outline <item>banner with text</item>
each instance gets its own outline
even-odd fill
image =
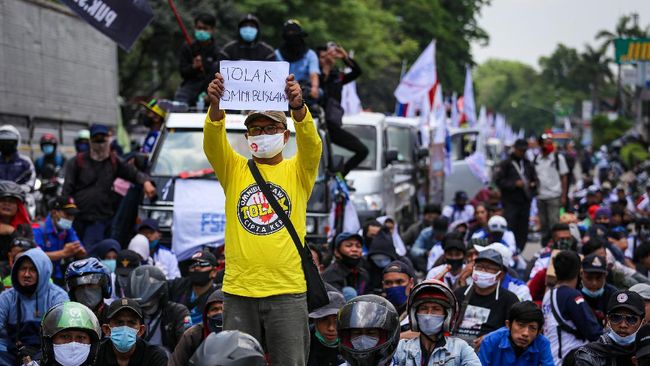
[[[179,260],[188,259],[200,246],[210,246],[215,247],[223,245],[225,233],[225,194],[219,182],[214,180],[184,179],[177,179],[174,188],[174,205],[172,231],[172,248]]]
[[[221,109],[242,110],[263,110],[288,111],[288,101],[285,91],[286,79],[289,74],[289,63],[284,61],[220,61],[220,72],[224,79],[225,92],[220,102]]]
[[[650,62],[650,38],[626,39],[619,38],[614,41],[615,45],[615,61],[620,64],[624,63]]]
[[[144,29],[154,17],[153,11],[146,0],[60,0],[90,25],[116,42],[119,46],[128,51]]]

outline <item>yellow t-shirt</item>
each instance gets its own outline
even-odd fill
[[[247,165],[247,159],[235,152],[230,145],[226,136],[225,118],[219,121],[211,121],[207,113],[204,129],[204,151],[224,190],[226,198],[225,203],[226,216],[225,245],[226,267],[222,291],[234,295],[258,298],[284,294],[295,294],[307,292],[299,255],[289,234],[261,193]],[[278,201],[289,213],[290,218],[300,238],[304,238],[306,233],[306,207],[318,173],[322,144],[309,110],[302,122],[295,121],[297,152],[295,156],[276,165],[257,164],[264,179],[273,186],[272,190]]]

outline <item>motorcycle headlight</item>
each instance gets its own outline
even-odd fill
[[[168,211],[156,210],[150,212],[150,218],[157,220],[160,227],[170,227],[172,226],[173,216],[173,211]]]

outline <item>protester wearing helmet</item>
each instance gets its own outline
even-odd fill
[[[44,225],[34,225],[33,230],[35,242],[44,250],[53,263],[54,268],[53,279],[56,284],[63,286],[65,267],[67,263],[75,258],[82,258],[86,256],[86,251],[79,239],[75,230],[72,225],[75,218],[79,211],[72,197],[60,196],[51,200],[50,205],[51,211],[46,217]]]
[[[40,145],[43,155],[36,159],[35,164],[34,162],[37,177],[46,180],[56,177],[62,169],[65,163],[66,159],[64,155],[57,151],[58,140],[54,134],[46,133],[40,138]]]
[[[193,325],[201,323],[204,311],[206,301],[211,294],[218,289],[214,282],[218,271],[217,266],[218,265],[216,257],[210,251],[205,250],[194,253],[191,258],[187,277],[179,278],[169,281],[170,299],[178,303],[185,305],[190,311],[191,320]]]
[[[481,344],[478,356],[483,366],[515,366],[522,365],[555,366],[549,340],[542,334],[544,321],[543,313],[536,304],[531,301],[524,301],[513,305],[509,311],[505,326],[487,335]]]
[[[344,362],[338,351],[339,339],[336,324],[338,311],[345,305],[345,297],[339,292],[331,288],[328,292],[329,304],[315,310],[308,315],[313,322],[310,326],[310,334],[311,332],[309,359],[306,366],[333,366],[340,365]]]
[[[20,186],[24,192],[29,192],[34,186],[36,175],[34,166],[29,158],[17,152],[21,142],[21,137],[19,131],[13,125],[4,125],[0,127],[0,180],[5,180],[14,182]]]
[[[14,363],[17,352],[21,347],[30,348],[36,353],[41,347],[40,330],[41,318],[48,309],[55,305],[70,299],[64,290],[49,282],[52,271],[52,264],[46,254],[39,248],[33,248],[21,254],[16,260],[12,269],[11,278],[14,287],[0,293],[0,329],[4,330],[0,335],[0,344],[6,347],[0,350],[0,364],[9,365]]]
[[[505,276],[506,268],[501,254],[493,249],[486,249],[479,253],[475,261],[472,276],[472,284],[468,286],[457,288],[455,294],[459,302],[467,301],[467,305],[459,315],[457,324],[454,328],[453,334],[467,341],[473,348],[478,348],[484,335],[501,327],[505,322],[508,311],[513,304],[519,301],[516,295],[505,289],[501,288],[501,282]]]
[[[162,270],[152,265],[144,265],[137,268],[131,272],[129,280],[129,297],[137,299],[142,309],[147,332],[143,338],[152,344],[162,346],[170,352],[175,348],[185,330],[190,327],[191,323],[188,309],[183,305],[169,300],[168,284]]]
[[[71,300],[76,301],[85,305],[93,311],[102,324],[104,321],[106,307],[103,300],[110,298],[112,291],[112,286],[110,276],[110,270],[102,263],[97,259],[92,257],[72,262],[68,267],[65,274],[65,280],[70,296]]]
[[[264,42],[260,40],[260,34],[261,32],[259,19],[254,14],[247,14],[238,22],[238,32],[237,39],[226,44],[221,51],[223,60],[240,60],[263,61],[275,61],[276,57],[273,48]]]
[[[132,365],[143,366],[162,366],[167,365],[168,359],[166,352],[160,347],[152,344],[144,339],[147,329],[144,324],[142,311],[136,300],[126,298],[121,298],[112,302],[106,313],[107,320],[102,326],[102,330],[105,337],[100,346],[96,366]]]
[[[245,333],[238,331],[224,331],[217,334],[210,334],[189,360],[189,366],[265,366],[267,365],[262,348],[257,340],[253,337]]]
[[[100,324],[92,311],[82,304],[74,302],[65,302],[56,305],[49,309],[43,318],[41,326],[42,350],[42,366],[94,366],[98,352],[101,333]]]
[[[16,183],[9,181],[0,181],[0,261],[8,261],[8,249],[12,241],[17,237],[33,238],[30,219],[26,208],[24,204],[25,200],[25,193]]]
[[[207,298],[200,323],[194,325],[185,332],[178,343],[169,361],[168,366],[182,366],[186,365],[188,359],[192,356],[202,343],[210,334],[222,332],[223,326],[223,313],[224,309],[223,305],[224,299],[224,294],[220,289],[215,291]]]
[[[409,315],[411,331],[419,332],[419,337],[400,340],[393,359],[396,366],[444,365],[481,366],[480,362],[473,350],[465,341],[455,337],[447,336],[455,324],[460,306],[452,290],[443,282],[436,280],[426,280],[414,287],[409,296],[407,310]]]
[[[309,93],[309,97],[313,100],[318,99],[320,93],[319,88],[319,79],[320,71],[318,57],[315,52],[307,47],[305,40],[308,34],[303,30],[299,20],[291,19],[284,23],[281,32],[283,42],[281,46],[275,50],[275,54],[278,61],[286,61],[290,63],[289,73],[294,75],[297,82],[310,86]]]
[[[337,321],[337,329],[340,340],[339,349],[342,356],[350,366],[383,366],[390,365],[399,340],[399,317],[393,305],[387,300],[376,295],[363,295],[349,301],[340,309]]]
[[[368,272],[362,265],[363,240],[359,234],[344,232],[339,234],[335,237],[333,250],[334,252],[335,261],[331,264],[322,272],[322,279],[340,291],[345,287],[352,287],[357,295],[366,293],[366,289],[368,282]]]

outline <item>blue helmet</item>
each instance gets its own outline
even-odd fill
[[[65,281],[71,294],[74,293],[74,289],[79,286],[86,285],[99,285],[102,290],[102,294],[103,298],[110,298],[112,290],[109,268],[96,258],[92,257],[70,263],[65,274]]]

